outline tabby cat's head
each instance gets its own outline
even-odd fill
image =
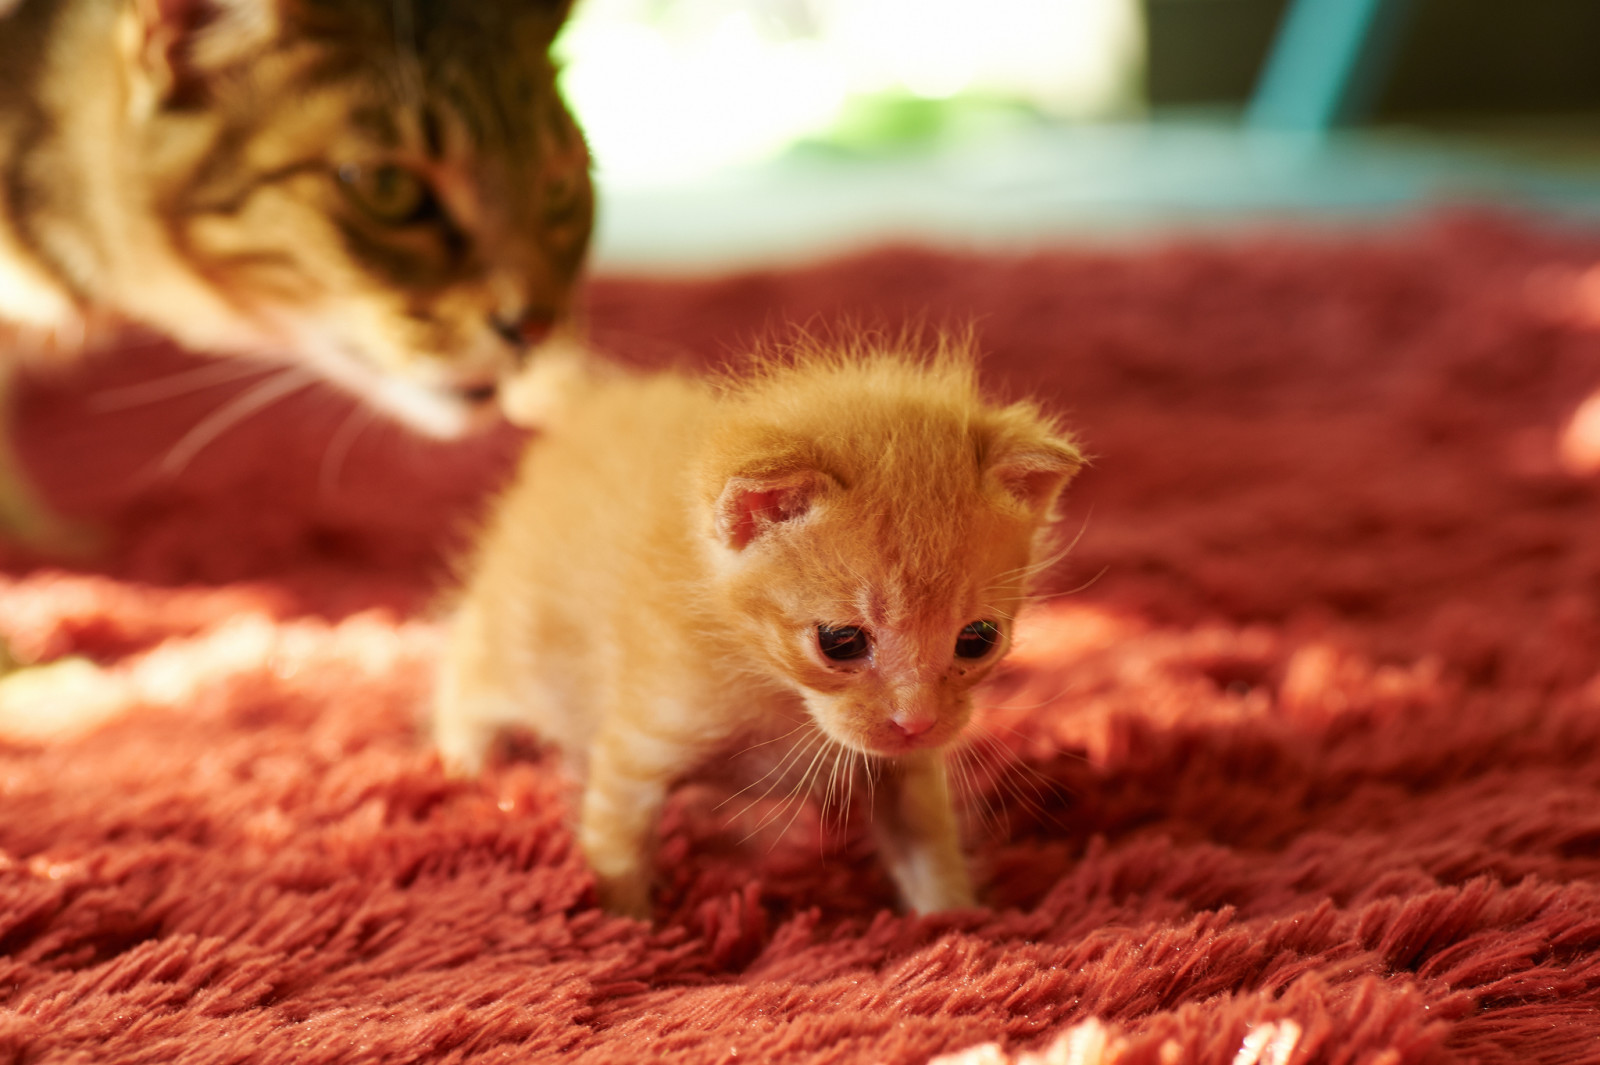
[[[128,76],[128,115],[148,203],[167,228],[171,244],[228,310],[205,321],[181,304],[137,308],[142,315],[191,345],[293,356],[426,432],[452,436],[495,400],[497,389],[565,319],[592,226],[593,202],[586,145],[557,91],[549,49],[571,0],[120,0],[119,41]]]

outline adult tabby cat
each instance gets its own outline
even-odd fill
[[[131,319],[197,350],[293,361],[431,436],[462,433],[565,314],[593,223],[586,144],[558,94],[548,50],[571,0],[0,0],[0,324],[0,380],[24,353],[73,352],[88,322]],[[0,516],[8,511],[5,464],[0,460]],[[13,532],[29,509],[11,504]]]

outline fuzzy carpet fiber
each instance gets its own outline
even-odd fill
[[[42,697],[47,714],[87,708],[110,719],[65,737],[0,742],[0,1062],[927,1062],[974,1065],[1600,1062],[1600,433],[1585,399],[1600,386],[1600,236],[1463,214],[1364,237],[1272,236],[1133,252],[977,258],[892,250],[807,269],[700,282],[598,281],[589,296],[597,341],[633,362],[720,358],[790,322],[976,321],[995,387],[1035,393],[1067,414],[1098,458],[1072,492],[1067,533],[1080,538],[985,701],[982,732],[963,760],[963,804],[986,909],[927,918],[899,917],[860,823],[827,826],[808,808],[781,834],[703,782],[680,791],[665,821],[654,927],[602,915],[572,836],[553,758],[523,744],[476,785],[445,780],[416,728],[439,635],[431,613],[466,524],[518,443],[509,432],[450,448],[414,442],[324,391],[303,392],[206,440],[212,414],[265,379],[147,347],[25,388],[16,432],[38,482],[104,539],[94,562],[65,567],[9,554],[0,570],[0,629],[26,657],[99,662]]]

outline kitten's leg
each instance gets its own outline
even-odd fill
[[[445,709],[441,706],[435,713],[432,725],[432,737],[446,773],[451,776],[469,778],[478,776],[482,770],[498,729],[467,714]]]
[[[681,743],[643,731],[636,724],[608,727],[619,719],[613,714],[591,749],[587,779],[581,806],[579,843],[596,874],[601,904],[612,912],[643,918],[650,915],[652,837],[671,782],[693,761],[694,753]]]
[[[883,859],[907,906],[918,912],[926,913],[975,905],[941,753],[931,752],[901,758],[878,780],[874,792],[874,831]]]
[[[447,774],[458,777],[475,777],[480,774],[505,714],[495,715],[490,707],[508,703],[509,680],[501,676],[479,613],[469,607],[462,609],[450,623],[446,653],[437,674],[431,717],[431,735]]]

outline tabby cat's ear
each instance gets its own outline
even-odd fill
[[[183,107],[202,103],[205,95],[205,69],[222,65],[231,57],[277,31],[279,0],[127,0],[120,37],[134,87],[134,108],[144,113],[167,107]],[[196,46],[204,30],[204,50]]]
[[[576,0],[521,0],[518,10],[537,17],[533,20],[538,26],[538,38],[546,48],[568,20]]]

